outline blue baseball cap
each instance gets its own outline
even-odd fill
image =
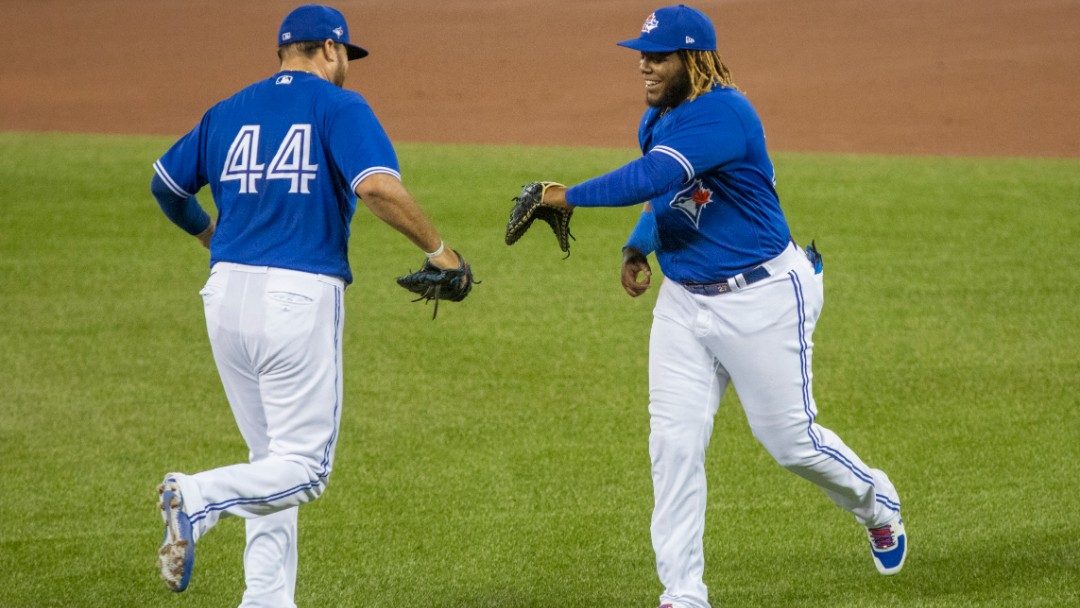
[[[621,46],[644,52],[670,53],[682,49],[705,51],[717,51],[715,30],[711,21],[704,13],[696,9],[681,4],[658,9],[648,16],[643,25],[640,37],[616,43]]]
[[[282,22],[278,36],[278,46],[304,41],[323,41],[329,39],[346,46],[348,60],[360,59],[368,55],[368,51],[350,43],[348,26],[342,13],[331,7],[313,4],[298,7],[288,14]]]

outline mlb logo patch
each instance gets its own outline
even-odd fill
[[[275,84],[278,85],[287,85],[292,83],[293,79],[292,75],[281,75],[276,79]]]
[[[291,39],[291,32],[286,32],[281,35],[281,38],[283,42],[287,41]]]
[[[648,16],[641,29],[642,33],[649,33],[657,27],[658,27],[659,23],[655,16],[655,13],[653,13]]]

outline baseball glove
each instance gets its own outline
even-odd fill
[[[544,192],[549,188],[555,186],[565,187],[555,182],[532,182],[523,186],[521,194],[513,199],[514,203],[506,230],[505,242],[508,246],[518,241],[536,219],[543,220],[551,227],[558,240],[560,249],[569,256],[569,240],[574,238],[570,232],[569,225],[573,210],[556,207],[542,203]]]
[[[447,300],[457,302],[463,300],[471,291],[474,281],[470,265],[465,262],[459,253],[455,250],[459,263],[458,268],[446,270],[437,267],[427,259],[421,269],[406,275],[397,277],[396,281],[401,286],[419,296],[414,302],[422,300],[426,302],[435,300],[434,320],[437,315],[439,300]]]

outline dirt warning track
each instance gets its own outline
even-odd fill
[[[1080,0],[895,0],[886,4],[859,0],[703,0],[691,3],[709,14],[717,26],[721,54],[762,115],[772,150],[994,156],[1080,156]],[[344,0],[331,3],[347,15],[354,40],[371,51],[370,57],[353,64],[347,86],[365,94],[395,141],[633,146],[644,97],[635,54],[613,42],[635,36],[646,14],[665,4],[650,0]],[[282,17],[299,2],[272,0],[133,2],[129,0],[37,1],[0,0],[5,35],[0,38],[0,130],[136,133],[178,135],[191,128],[208,106],[276,68],[275,37]]]

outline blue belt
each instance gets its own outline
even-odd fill
[[[682,286],[691,292],[699,295],[712,296],[730,292],[737,288],[748,286],[771,276],[771,272],[764,264],[749,271],[722,281],[711,283],[683,282]]]

